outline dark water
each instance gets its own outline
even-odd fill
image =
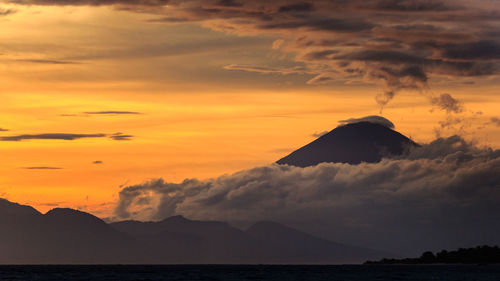
[[[94,281],[107,280],[187,280],[191,281],[200,280],[222,280],[226,281],[239,280],[278,280],[282,281],[299,280],[333,280],[338,281],[389,280],[413,280],[417,281],[432,280],[461,281],[500,281],[500,265],[490,265],[486,266],[474,265],[459,265],[455,266],[441,265],[426,266],[392,265],[371,265],[367,266],[357,265],[336,266],[282,265],[131,265],[58,266],[51,265],[49,266],[0,266],[0,280],[90,280]]]

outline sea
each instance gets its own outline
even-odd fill
[[[89,281],[112,280],[124,281],[133,280],[185,280],[194,281],[199,280],[224,281],[257,280],[289,281],[318,280],[347,281],[382,280],[406,280],[419,281],[432,280],[455,281],[500,281],[500,265],[28,265],[2,265],[0,269],[0,280],[84,280]]]

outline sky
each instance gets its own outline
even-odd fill
[[[396,130],[424,145],[438,138],[457,135],[479,147],[500,148],[500,78],[500,4],[495,0],[455,1],[403,0],[334,1],[128,0],[1,0],[0,5],[0,147],[0,197],[32,206],[43,212],[55,207],[69,207],[91,212],[101,217],[115,217],[120,192],[127,186],[139,185],[161,177],[166,182],[180,183],[187,178],[208,179],[272,163],[338,125],[338,121],[370,115],[381,115],[394,122]]]

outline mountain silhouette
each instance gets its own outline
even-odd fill
[[[248,228],[246,232],[255,238],[270,246],[272,251],[268,252],[268,262],[275,263],[279,263],[283,262],[295,264],[320,263],[357,263],[360,256],[379,256],[380,252],[364,248],[351,246],[322,239],[275,222],[269,221],[263,221],[255,224]]]
[[[180,216],[170,217],[158,222],[121,221],[109,224],[91,214],[71,209],[57,208],[43,214],[28,206],[23,206],[0,198],[0,264],[170,264],[175,264],[260,263],[359,263],[369,259],[379,259],[388,254],[367,249],[336,243],[313,236],[274,222],[260,222],[243,231],[224,222],[190,220]]]
[[[380,161],[383,157],[388,156],[402,155],[406,151],[412,147],[417,146],[412,140],[384,125],[367,121],[363,121],[340,126],[336,128],[312,142],[298,149],[276,162],[279,164],[286,164],[301,167],[313,166],[324,162],[341,163],[358,164],[362,162],[374,163]]]
[[[113,263],[129,261],[124,254],[130,251],[134,251],[134,241],[126,235],[115,230],[103,221],[96,217],[87,213],[69,209],[54,209],[43,215],[32,208],[0,200],[0,254],[0,263],[28,263],[32,264],[47,263]]]

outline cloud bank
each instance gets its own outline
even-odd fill
[[[180,183],[171,183],[158,178],[141,184],[124,187],[120,192],[115,214],[120,219],[159,220],[172,215],[182,215],[192,219],[228,221],[240,225],[262,220],[278,221],[333,240],[411,254],[427,249],[436,249],[474,245],[478,243],[499,244],[500,223],[500,151],[487,148],[478,148],[456,136],[445,139],[440,139],[415,149],[404,159],[383,159],[380,163],[356,165],[325,163],[313,167],[303,168],[273,164],[207,180],[187,179]]]
[[[335,82],[359,82],[378,83],[384,88],[376,97],[376,102],[382,107],[388,103],[402,90],[414,90],[429,96],[431,103],[451,113],[457,112],[457,108],[448,107],[441,94],[431,93],[429,83],[431,78],[457,79],[474,77],[497,76],[500,69],[500,34],[498,30],[500,23],[500,8],[495,1],[483,0],[350,0],[281,0],[273,1],[257,0],[253,1],[233,0],[107,0],[103,1],[91,0],[3,0],[3,2],[25,5],[86,5],[90,6],[111,5],[123,10],[151,14],[151,19],[147,22],[162,24],[194,23],[214,30],[241,35],[265,34],[279,38],[269,47],[292,55],[298,67],[230,64],[224,67],[229,70],[254,72],[266,74],[303,74],[312,76],[307,84],[323,84]]]
[[[314,76],[306,83],[311,84],[323,84],[342,81],[346,83],[358,82],[379,83],[385,88],[376,98],[376,102],[382,107],[391,101],[401,90],[414,90],[429,96],[431,103],[450,113],[458,113],[460,109],[442,99],[452,95],[435,94],[430,89],[429,82],[431,78],[460,79],[464,77],[476,77],[498,75],[499,69],[500,37],[497,31],[500,23],[500,7],[491,1],[371,0],[267,1],[222,1],[216,0],[206,1],[194,0],[190,1],[170,1],[167,16],[156,19],[156,23],[175,24],[182,22],[192,22],[220,31],[245,35],[264,34],[281,37],[272,44],[272,49],[292,54],[299,67],[292,67],[229,65],[225,69],[272,74],[306,74]]]

